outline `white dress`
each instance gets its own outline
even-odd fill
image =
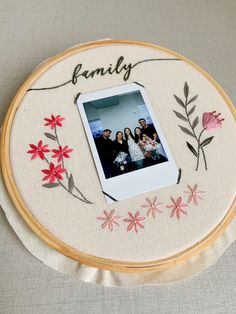
[[[128,142],[129,151],[132,162],[133,161],[143,160],[145,158],[141,149],[139,145],[136,143],[135,142],[131,137],[129,137]]]

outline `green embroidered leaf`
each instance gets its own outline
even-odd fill
[[[189,105],[191,102],[195,101],[198,97],[198,95],[193,96],[190,100],[189,100],[187,104]]]
[[[194,105],[188,112],[188,116],[190,116],[194,111],[196,107],[196,105]]]
[[[184,87],[184,94],[186,98],[188,97],[189,93],[189,87],[187,83],[188,82],[185,82]]]
[[[180,105],[184,108],[185,108],[185,104],[184,103],[179,97],[174,94],[174,96],[179,105]]]
[[[55,141],[56,140],[56,136],[52,135],[54,134],[48,133],[44,133],[45,136],[50,139]]]
[[[214,136],[213,136],[211,137],[210,137],[206,139],[200,144],[200,148],[202,148],[207,145],[213,140]]]
[[[60,184],[58,183],[48,183],[41,185],[46,188],[53,188],[58,186]]]
[[[197,153],[193,146],[188,142],[186,142],[187,144],[187,146],[192,153],[197,157]]]
[[[68,181],[68,188],[70,193],[72,193],[72,192],[74,188],[74,182],[72,174],[71,173]]]
[[[188,129],[184,127],[179,125],[180,129],[185,133],[193,137],[195,137],[193,133]]]
[[[180,113],[174,110],[173,111],[178,118],[184,121],[188,121],[186,117],[185,119],[185,116],[184,116]]]
[[[196,117],[193,122],[192,125],[193,130],[198,124],[199,123],[199,119],[200,118]]]

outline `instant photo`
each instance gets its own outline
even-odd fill
[[[176,183],[178,174],[177,168],[166,141],[163,133],[157,121],[152,112],[151,106],[146,95],[145,88],[136,83],[132,83],[80,95],[77,102],[91,150],[99,176],[104,194],[108,202],[116,201],[168,185]]]

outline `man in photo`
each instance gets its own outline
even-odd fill
[[[145,119],[143,118],[141,118],[138,120],[141,127],[141,136],[144,135],[148,136],[148,137],[157,142],[160,142],[157,134],[156,130],[152,124],[147,124]]]
[[[102,136],[96,139],[95,142],[100,159],[104,172],[106,178],[108,178],[112,177],[113,173],[113,161],[115,157],[115,149],[114,142],[109,138],[111,134],[111,130],[109,129],[104,129]]]

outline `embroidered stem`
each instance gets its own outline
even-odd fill
[[[93,203],[85,199],[83,199],[79,197],[70,191],[62,182],[60,182],[62,181],[57,178],[58,183],[68,192],[74,197],[83,202],[90,204],[91,204]],[[44,157],[44,159],[47,163],[49,165],[50,163],[46,157]]]
[[[198,138],[195,131],[195,130],[190,120],[187,110],[188,101],[188,97],[186,97],[185,102],[185,111],[188,122],[191,129],[193,133],[194,137],[196,140],[198,145],[197,156],[197,160],[196,171],[198,171],[200,155],[200,149],[202,152],[205,165],[205,169],[207,170],[207,164],[204,150],[202,149],[204,148],[200,148],[200,138],[202,134],[205,129],[202,130]]]
[[[203,130],[201,131],[197,140],[198,144],[197,156],[197,160],[196,171],[197,171],[199,166],[200,150],[200,140],[201,136],[203,133],[205,129],[203,127]],[[205,154],[203,150],[204,149],[201,149],[203,154],[205,163],[205,168],[206,166],[206,161]],[[207,168],[206,169],[207,171]]]
[[[92,204],[93,203],[89,201],[78,188],[75,184],[74,187],[76,191],[77,191],[86,203]],[[59,138],[57,132],[57,127],[55,127],[54,132],[56,139],[57,142],[60,147],[61,145],[59,141]],[[62,167],[65,168],[64,163],[64,158],[62,155]],[[66,175],[68,181],[69,179],[69,175],[67,171],[66,170]],[[71,194],[73,195],[72,192]]]

